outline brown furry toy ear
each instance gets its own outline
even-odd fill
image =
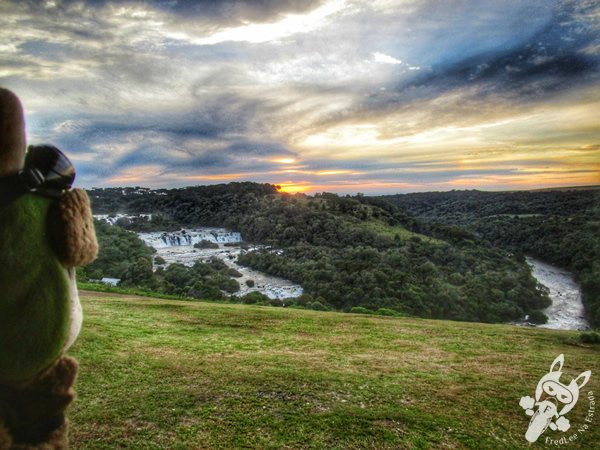
[[[7,89],[0,88],[0,177],[16,174],[23,166],[26,149],[25,124],[22,106],[20,101],[16,95]]]

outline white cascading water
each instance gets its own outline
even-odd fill
[[[191,246],[204,240],[212,243],[221,244],[226,244],[242,243],[242,238],[240,232],[234,232],[219,228],[203,228],[201,229],[182,230],[175,232],[156,232],[138,233],[139,237],[148,245],[156,249],[177,246]]]

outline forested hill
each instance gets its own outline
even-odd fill
[[[459,227],[474,234],[493,245],[515,253],[531,255],[573,271],[582,285],[587,316],[591,324],[600,328],[600,187],[531,191],[499,192],[463,191],[420,193],[377,197],[430,224],[438,223]]]
[[[593,213],[599,214],[600,206],[600,186],[588,188],[527,191],[490,192],[474,190],[441,192],[430,192],[390,195],[378,197],[399,207],[412,215],[424,220],[454,225],[468,225],[472,220],[502,215],[548,215],[565,217]]]
[[[280,194],[272,184],[232,183],[227,185],[205,186],[156,191],[138,188],[120,189],[94,189],[89,191],[95,214],[132,213],[153,213],[152,219],[122,220],[119,225],[135,231],[172,227],[223,226],[241,232],[246,241],[270,245],[283,251],[259,250],[240,256],[240,262],[256,269],[300,283],[307,293],[299,304],[310,304],[343,311],[358,307],[424,317],[487,322],[516,320],[545,307],[549,301],[544,292],[539,290],[524,261],[515,259],[506,252],[481,242],[471,234],[454,227],[428,225],[413,218],[387,202],[363,196],[345,197],[324,193],[313,196]]]
[[[141,213],[153,213],[158,214],[153,221],[169,218],[178,226],[224,226],[237,223],[239,217],[251,213],[265,197],[279,195],[276,187],[269,184],[261,184],[246,182],[198,186],[167,190],[163,189],[155,190],[138,187],[94,189],[87,190],[92,202],[94,214]],[[153,228],[161,229],[166,224],[160,223],[148,223],[145,228]]]

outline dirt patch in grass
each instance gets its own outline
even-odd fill
[[[170,348],[162,347],[142,347],[140,350],[146,354],[153,357],[166,358],[171,358],[176,357],[180,354],[175,350]]]

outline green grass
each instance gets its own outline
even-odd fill
[[[520,396],[533,395],[537,382],[560,352],[566,355],[564,382],[591,368],[593,377],[584,389],[600,395],[600,347],[577,345],[578,333],[490,325],[238,305],[162,300],[104,293],[81,292],[85,318],[83,333],[71,352],[81,364],[77,385],[78,398],[70,410],[72,448],[119,448],[329,448],[334,449],[385,448],[528,448],[524,435],[529,421],[519,406]],[[600,411],[588,430],[567,448],[591,448],[600,441]],[[568,417],[574,425],[583,423],[589,402],[583,397]],[[543,436],[558,438],[564,434],[547,431]]]
[[[388,225],[379,221],[371,221],[364,224],[365,228],[374,232],[380,235],[386,236],[393,239],[397,236],[402,240],[408,240],[411,238],[416,237],[426,242],[434,244],[441,244],[442,241],[422,234],[413,232],[401,226],[394,226]]]
[[[119,294],[135,295],[140,296],[163,299],[197,301],[196,299],[176,295],[172,295],[163,293],[150,291],[138,288],[127,288],[99,282],[86,282],[78,281],[77,286],[79,290],[83,290],[97,292]]]

